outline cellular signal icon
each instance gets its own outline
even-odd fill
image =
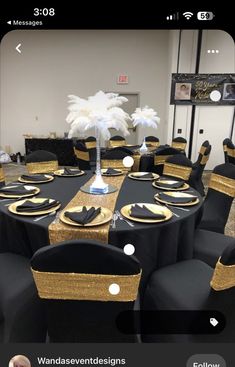
[[[184,12],[183,15],[188,21],[193,15],[193,13],[191,12]]]
[[[166,20],[170,21],[171,20],[179,20],[179,14],[177,11],[177,13],[170,15],[166,16]]]

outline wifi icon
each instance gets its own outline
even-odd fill
[[[193,13],[191,12],[184,12],[183,15],[188,21],[193,15]]]

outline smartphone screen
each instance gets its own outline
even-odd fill
[[[91,4],[82,10],[65,4],[45,7],[31,4],[27,7],[3,9],[0,19],[0,88],[0,352],[1,366],[19,367],[96,365],[136,367],[146,365],[192,367],[233,366],[235,361],[233,350],[235,339],[235,211],[233,200],[235,196],[235,54],[233,16],[216,6],[178,8],[155,10],[146,4],[132,12],[126,9],[100,8]]]

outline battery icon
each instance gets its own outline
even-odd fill
[[[201,11],[197,13],[197,19],[200,20],[212,20],[214,16],[213,12],[205,11]]]

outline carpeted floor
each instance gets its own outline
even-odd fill
[[[10,164],[4,164],[4,171],[6,179],[6,183],[8,183],[17,180],[17,179],[21,174],[26,173],[26,169],[25,165],[13,163],[8,163]],[[235,201],[234,199],[233,203],[225,230],[225,234],[235,237]],[[207,188],[210,175],[210,171],[206,171],[203,175],[203,182],[205,186],[205,188]]]

